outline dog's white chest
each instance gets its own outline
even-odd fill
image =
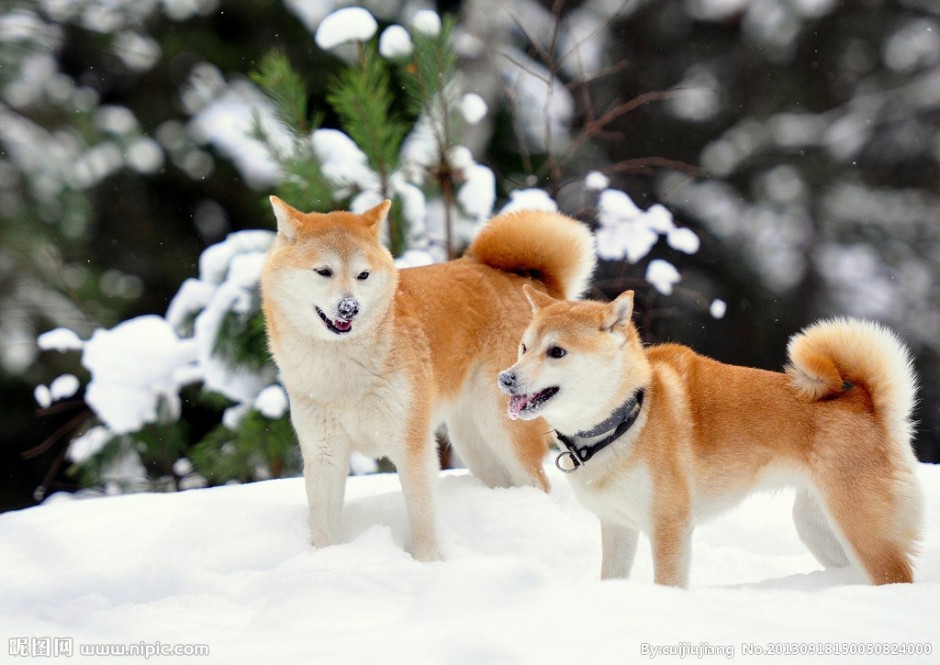
[[[384,349],[377,349],[364,344],[346,341],[333,344],[303,340],[282,345],[277,351],[277,363],[289,392],[321,402],[341,404],[347,401],[361,398],[368,393],[381,389],[395,375],[383,362],[385,356]]]
[[[377,457],[388,454],[387,446],[395,433],[400,432],[406,420],[412,392],[409,380],[401,371],[392,370],[382,364],[380,359],[350,345],[312,345],[296,353],[287,354],[278,360],[290,398],[293,418],[302,418],[322,440],[340,439],[349,443],[352,448],[368,456]]]
[[[649,531],[652,499],[652,482],[649,474],[645,467],[635,466],[628,470],[614,473],[602,473],[598,470],[592,473],[591,464],[602,463],[604,460],[593,460],[570,476],[570,480],[577,498],[603,521],[625,525],[641,531]]]
[[[401,444],[403,424],[407,423],[410,394],[407,381],[399,373],[376,380],[367,390],[359,391],[354,399],[348,399],[338,391],[334,393],[326,392],[326,396],[335,395],[336,399],[324,398],[320,392],[314,399],[289,393],[291,400],[292,418],[297,428],[305,427],[314,434],[308,443],[301,437],[301,445],[330,446],[339,444],[373,458],[389,455],[392,451],[391,447]]]

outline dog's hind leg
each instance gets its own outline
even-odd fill
[[[508,423],[510,437],[514,459],[527,478],[527,482],[546,492],[550,491],[550,484],[543,468],[543,462],[548,452],[546,437],[550,427],[540,418],[529,421],[517,421]]]
[[[627,578],[631,570],[637,549],[638,539],[638,531],[629,527],[602,520],[601,524],[602,556],[601,579]]]
[[[447,420],[448,435],[461,458],[473,474],[490,487],[535,486],[545,491],[550,487],[542,465],[547,449],[545,434],[550,428],[540,419],[529,421],[510,421],[505,412],[505,402],[493,389],[495,380],[478,380],[453,411]]]
[[[510,487],[516,484],[511,474],[504,464],[490,447],[490,442],[474,421],[473,413],[462,410],[447,420],[447,437],[471,473],[489,487]]]
[[[654,581],[658,584],[688,588],[691,553],[692,525],[689,516],[660,516],[656,522],[650,535],[654,564]]]
[[[907,495],[903,489],[909,485],[899,478],[886,463],[883,468],[871,467],[860,473],[831,474],[818,485],[821,498],[849,549],[846,553],[864,569],[873,584],[913,582],[912,560],[918,535],[919,507],[917,492]],[[916,490],[916,479],[909,484]]]
[[[827,568],[849,566],[849,561],[842,546],[832,529],[828,519],[818,502],[808,489],[798,489],[793,508],[793,517],[797,532],[801,540],[820,563]]]

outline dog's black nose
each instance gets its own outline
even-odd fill
[[[339,315],[347,321],[353,319],[358,315],[360,308],[359,302],[354,298],[349,297],[341,299],[337,307],[337,311]]]
[[[515,386],[517,378],[514,372],[507,370],[502,372],[498,376],[498,381],[500,386],[505,389],[511,389]]]

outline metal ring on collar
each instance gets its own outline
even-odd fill
[[[561,471],[565,473],[572,473],[578,469],[582,464],[575,454],[569,450],[561,453],[555,458],[555,466]],[[570,466],[562,466],[562,458],[566,458],[570,460]]]

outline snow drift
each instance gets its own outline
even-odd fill
[[[751,497],[741,508],[695,531],[690,591],[654,586],[648,542],[642,538],[631,581],[599,581],[599,530],[593,516],[576,503],[563,476],[551,474],[554,489],[548,496],[533,489],[488,489],[465,473],[445,473],[440,480],[440,522],[444,562],[416,563],[405,551],[407,520],[396,475],[374,475],[349,478],[342,545],[315,551],[308,543],[303,480],[289,479],[168,494],[139,494],[80,501],[54,497],[40,507],[0,515],[0,652],[70,645],[73,662],[102,662],[81,654],[87,645],[207,645],[210,655],[151,657],[145,662],[490,664],[499,663],[617,663],[678,661],[684,649],[688,660],[725,660],[731,654],[748,662],[788,662],[789,658],[747,655],[768,648],[807,650],[824,648],[919,649],[921,655],[892,658],[873,654],[834,659],[838,662],[938,662],[940,645],[935,636],[940,614],[940,527],[930,517],[940,511],[940,467],[922,465],[918,472],[927,492],[928,526],[913,585],[869,587],[857,571],[822,569],[797,539],[789,515],[793,497],[784,492]],[[832,662],[834,657],[799,657],[799,662]],[[144,662],[141,656],[120,658],[114,662]]]

